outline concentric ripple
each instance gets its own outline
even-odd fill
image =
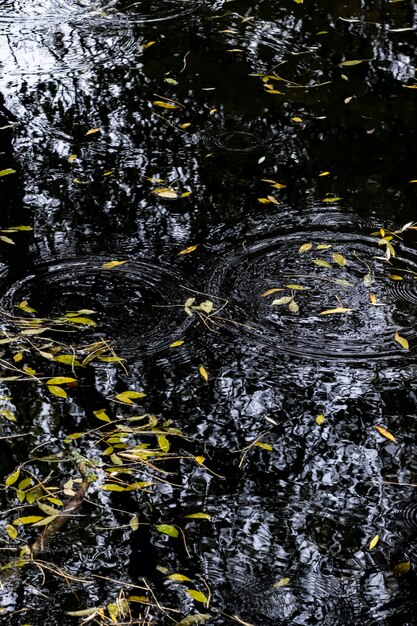
[[[92,259],[71,259],[45,264],[37,268],[35,273],[12,285],[0,302],[8,312],[16,313],[16,305],[26,299],[41,317],[57,317],[69,311],[84,309],[94,310],[97,314],[91,315],[97,323],[93,331],[88,330],[82,334],[90,340],[92,334],[109,339],[123,356],[130,356],[155,353],[167,346],[184,331],[189,322],[179,308],[175,306],[182,298],[181,290],[177,286],[181,281],[173,271],[140,261],[131,261],[112,269],[102,269],[103,263],[109,260],[97,257]]]
[[[137,23],[159,23],[165,21],[179,19],[196,13],[203,9],[208,5],[214,5],[204,0],[141,0],[137,1],[127,0],[117,0],[108,5],[107,9],[126,16],[130,22]]]
[[[394,339],[396,332],[409,341],[411,351],[417,337],[417,283],[412,272],[417,270],[417,250],[397,244],[397,256],[391,265],[382,259],[384,248],[378,245],[375,237],[365,235],[322,230],[318,231],[291,232],[243,244],[241,249],[230,255],[215,272],[210,288],[212,293],[229,300],[228,325],[237,333],[247,332],[256,342],[289,354],[319,359],[362,360],[393,357],[397,359],[411,354]],[[270,289],[277,289],[273,293],[261,296]],[[398,274],[403,280],[396,280]]]

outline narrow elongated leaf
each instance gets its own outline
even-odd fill
[[[191,582],[191,580],[189,577],[182,574],[176,573],[170,574],[172,575],[167,576],[168,579],[180,582],[183,581],[187,581]]]
[[[329,268],[331,267],[330,263],[324,260],[318,259],[313,259],[312,262],[318,266],[321,267]]]
[[[338,308],[326,310],[319,313],[319,315],[320,315],[341,314],[353,311],[353,309],[341,307],[336,307]]]
[[[401,337],[397,330],[394,336],[395,341],[401,345],[404,349],[409,350],[409,343],[407,339],[403,337]]]
[[[280,305],[289,304],[293,299],[293,297],[291,296],[284,296],[280,298],[273,301],[272,304],[273,305]]]
[[[185,518],[192,519],[204,519],[211,520],[212,518],[213,517],[209,514],[202,512],[196,512],[198,513],[189,514],[184,516]]]
[[[114,260],[102,264],[101,268],[104,269],[112,269],[119,266],[124,264],[128,262],[127,260],[119,261]]]
[[[278,291],[282,291],[285,289],[281,288],[272,288],[262,293],[260,297],[265,297],[272,294],[278,292]]]
[[[387,430],[383,427],[378,425],[375,425],[376,430],[384,437],[395,443],[397,443],[397,441],[395,437]]]
[[[179,622],[178,622],[173,626],[194,626],[194,625],[203,623],[207,621],[213,617],[211,614],[194,614],[186,617]]]
[[[20,468],[14,472],[8,475],[8,476],[5,481],[6,486],[9,486],[15,483],[18,479],[20,475]]]
[[[209,378],[208,372],[207,371],[203,365],[200,365],[199,370],[199,372],[202,378],[207,382]]]
[[[0,171],[0,177],[3,177],[12,174],[16,173],[16,170],[9,168],[1,170]]]
[[[86,617],[98,612],[99,610],[98,608],[92,607],[90,608],[89,608],[77,611],[70,611],[66,612],[67,615],[77,617]]]
[[[344,256],[338,253],[333,253],[332,256],[333,260],[340,266],[342,267],[346,265],[347,262]]]
[[[100,409],[98,410],[93,412],[93,413],[97,419],[98,419],[105,422],[111,422],[111,420],[109,416],[107,414],[105,409]]]
[[[31,516],[26,516],[18,518],[13,521],[13,524],[15,525],[24,524],[22,525],[32,524],[38,522],[44,518],[43,516],[39,516],[33,515]]]
[[[274,584],[273,584],[272,588],[277,589],[275,588],[280,588],[289,584],[290,580],[290,578],[283,578],[277,582]]]
[[[170,188],[157,188],[153,190],[152,189],[152,193],[162,198],[173,199],[177,199],[178,197],[178,193],[174,190]]]
[[[179,105],[173,103],[162,101],[153,101],[153,103],[152,104],[159,107],[167,109],[175,109],[179,108]]]
[[[370,542],[369,546],[369,550],[372,550],[376,546],[379,541],[379,537],[377,533],[372,539]]]
[[[184,344],[184,340],[179,340],[177,341],[173,341],[175,342],[171,343],[169,347],[172,348],[178,347]]]
[[[304,243],[306,244],[302,244],[299,249],[299,253],[307,252],[313,248],[313,244],[311,243]]]
[[[63,398],[67,398],[68,396],[67,392],[61,387],[54,385],[48,385],[48,391],[52,394],[58,397]]]
[[[183,255],[191,253],[197,249],[198,245],[197,243],[197,245],[193,245],[188,247],[185,249],[178,252],[178,255]]]

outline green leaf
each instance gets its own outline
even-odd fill
[[[85,317],[70,317],[72,318],[67,318],[70,323],[95,326],[96,322],[93,320],[89,318]]]
[[[156,525],[155,527],[157,531],[163,534],[165,534],[171,537],[176,538],[178,537],[179,533],[176,527],[172,525],[163,524],[161,525]]]
[[[0,171],[0,177],[1,177],[16,173],[16,170],[9,168],[1,170]]]
[[[206,596],[201,592],[197,590],[193,589],[187,589],[187,593],[191,596],[190,597],[199,602],[206,604],[208,603],[208,600]]]
[[[331,267],[330,263],[324,260],[318,259],[313,259],[312,262],[318,266],[322,267],[329,268]]]

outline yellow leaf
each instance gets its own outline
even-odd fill
[[[260,441],[258,441],[254,444],[257,446],[263,449],[270,451],[274,450],[273,449],[271,445]]]
[[[207,382],[209,378],[208,372],[207,371],[202,364],[201,366],[200,364],[199,371],[199,372],[202,378]]]
[[[414,180],[410,180],[409,183],[417,183],[417,179],[412,179]],[[417,88],[417,86],[415,87],[413,88]]]
[[[271,186],[278,189],[283,189],[287,187],[287,185],[278,183],[275,183]]]
[[[201,592],[197,590],[193,589],[187,589],[187,593],[191,596],[190,597],[197,601],[201,603],[207,604],[208,600],[206,596]]]
[[[272,203],[272,199],[271,201],[270,197],[264,198],[262,197],[257,199],[259,203],[266,204]]]
[[[168,576],[167,577],[167,578],[175,581],[190,581],[191,583],[191,579],[188,577],[184,575],[178,573],[174,573]]]
[[[77,159],[77,155],[76,154],[72,154],[67,158],[69,159],[67,159],[69,163],[71,163]]]
[[[11,238],[4,236],[0,236],[0,240],[4,242],[5,243],[12,244],[10,245],[15,245],[15,243]]]
[[[332,244],[318,244],[316,247],[317,250],[324,250],[332,248]]]
[[[197,249],[198,245],[197,243],[197,245],[193,245],[188,247],[185,249],[180,251],[177,255],[183,255],[191,253]]]
[[[170,448],[169,440],[164,436],[162,435],[157,437],[158,445],[164,452],[168,452]]]
[[[395,341],[401,345],[404,349],[409,350],[409,343],[407,339],[399,335],[398,331],[397,330],[394,336]]]
[[[398,281],[403,280],[403,277],[398,275],[393,274],[389,275],[389,277],[392,281],[393,280]]]
[[[8,535],[11,539],[16,539],[18,533],[17,529],[13,526],[9,524],[8,523],[5,527],[5,529]]]
[[[62,398],[66,398],[69,396],[68,395],[65,390],[58,386],[54,385],[48,385],[48,391],[52,394],[58,397]]]
[[[114,261],[105,262],[101,267],[103,269],[111,269],[118,266],[122,265],[128,262],[127,260],[122,261],[118,261],[114,260]]]
[[[284,296],[278,299],[274,300],[273,299],[272,305],[281,305],[288,304],[293,300],[292,296]]]
[[[93,412],[93,414],[100,420],[106,422],[111,422],[111,421],[110,417],[106,414],[106,410],[104,409],[100,409]]]
[[[17,421],[15,416],[9,409],[3,408],[4,409],[0,409],[0,417],[4,417],[6,419],[13,422]]]
[[[46,384],[49,386],[50,385],[60,385],[70,383],[77,382],[77,379],[70,377],[56,377],[49,379]]]
[[[292,120],[291,121],[298,123],[302,123],[304,121],[299,117],[294,117],[290,119]]]
[[[319,175],[319,177],[323,177],[328,175],[331,173],[328,171],[323,171],[325,172],[321,172]]]
[[[176,109],[180,106],[178,105],[173,103],[162,101],[153,101],[153,103],[152,104],[159,107],[167,109]]]
[[[330,196],[332,197],[327,197],[322,200],[322,202],[329,203],[337,202],[338,201],[342,200],[342,198],[340,197],[336,197]]]
[[[126,491],[126,487],[122,486],[122,485],[110,483],[106,483],[101,486],[101,489],[107,491],[122,492]]]
[[[205,459],[205,457],[201,456],[196,456],[195,459],[196,462],[200,465],[204,463]]]
[[[272,294],[278,292],[278,291],[282,291],[285,289],[281,288],[273,288],[271,289],[270,289],[261,294],[260,297],[265,297]]]
[[[128,390],[126,391],[116,395],[116,398],[120,401],[126,404],[134,404],[132,400],[145,397],[146,395],[145,393]]]
[[[18,518],[13,521],[13,524],[16,525],[23,524],[23,525],[36,523],[44,519],[44,517],[42,516],[38,516],[32,515],[34,516],[27,516]]]
[[[384,437],[395,443],[397,443],[397,441],[395,437],[388,431],[384,428],[378,425],[375,425],[376,430]]]
[[[89,130],[85,133],[85,136],[88,136],[97,133],[101,131],[101,128],[93,128]]]
[[[360,64],[364,61],[362,60],[347,60],[349,61],[345,61],[339,64],[339,67],[352,66]]]
[[[289,584],[290,580],[289,578],[283,578],[271,586],[275,589],[278,588],[285,586]]]
[[[163,525],[156,525],[155,527],[158,531],[159,532],[175,538],[179,536],[179,532],[175,526],[171,525],[161,524]]]
[[[151,191],[153,193],[159,197],[163,198],[172,199],[177,199],[178,197],[178,193],[174,190],[170,188],[166,187],[168,188],[157,188]]]
[[[16,173],[16,170],[9,168],[1,170],[0,171],[0,177],[1,177]]]
[[[339,314],[344,313],[351,312],[353,309],[341,307],[336,307],[338,308],[326,310],[319,313],[319,315]]]
[[[310,288],[303,286],[301,286],[297,284],[289,284],[285,286],[289,289],[302,291],[306,290],[309,290]]]
[[[16,353],[13,357],[13,359],[15,363],[20,362],[24,358],[22,353],[20,352],[18,353]]]
[[[308,251],[312,249],[313,245],[312,243],[304,243],[306,244],[302,244],[299,249],[298,252],[301,253]]]
[[[184,340],[179,340],[177,341],[173,341],[175,342],[171,343],[169,347],[172,348],[178,347],[184,344]]]
[[[153,41],[151,41],[146,43],[141,46],[143,50],[148,48],[155,44],[157,42]]]
[[[132,530],[132,531],[136,531],[139,527],[139,520],[137,516],[135,515],[130,519],[129,524],[129,525]]]
[[[18,306],[16,307],[26,312],[31,313],[36,313],[36,310],[29,306],[28,307],[28,302],[26,299],[19,304],[15,306]]]
[[[378,534],[374,536],[370,542],[369,546],[369,550],[371,550],[376,546],[379,541],[379,537]]]
[[[95,326],[96,322],[93,320],[89,318],[85,317],[69,317],[67,322],[78,324]]]
[[[336,263],[340,266],[342,267],[346,265],[347,262],[345,258],[340,254],[336,253],[332,253],[332,257],[335,262]]]
[[[371,293],[369,297],[370,299],[371,304],[376,305],[377,303],[377,298],[375,294],[373,293]]]
[[[322,414],[321,414],[316,417],[316,422],[318,425],[322,425],[325,421],[325,416]]]
[[[198,513],[189,514],[184,516],[185,518],[192,519],[204,519],[211,520],[212,518],[213,517],[209,514],[202,512],[196,512]]]
[[[330,263],[327,262],[327,261],[319,259],[314,259],[311,261],[317,265],[317,266],[329,268],[331,267]]]
[[[181,125],[180,126],[181,129],[185,129],[189,127],[190,125],[191,127],[191,123],[185,123]]]
[[[5,485],[8,486],[9,486],[15,483],[18,479],[20,475],[20,468],[16,470],[16,471],[9,475],[8,476],[5,480]]]
[[[299,307],[295,300],[291,300],[291,301],[288,305],[289,310],[293,313],[297,313],[299,311]]]

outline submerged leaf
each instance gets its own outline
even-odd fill
[[[322,425],[325,421],[325,416],[322,414],[321,414],[316,417],[316,422],[318,425]]]
[[[411,562],[409,561],[405,561],[407,562],[402,562],[395,565],[393,569],[394,574],[399,575],[405,575],[409,573],[411,569]],[[7,531],[7,526],[6,529]]]

